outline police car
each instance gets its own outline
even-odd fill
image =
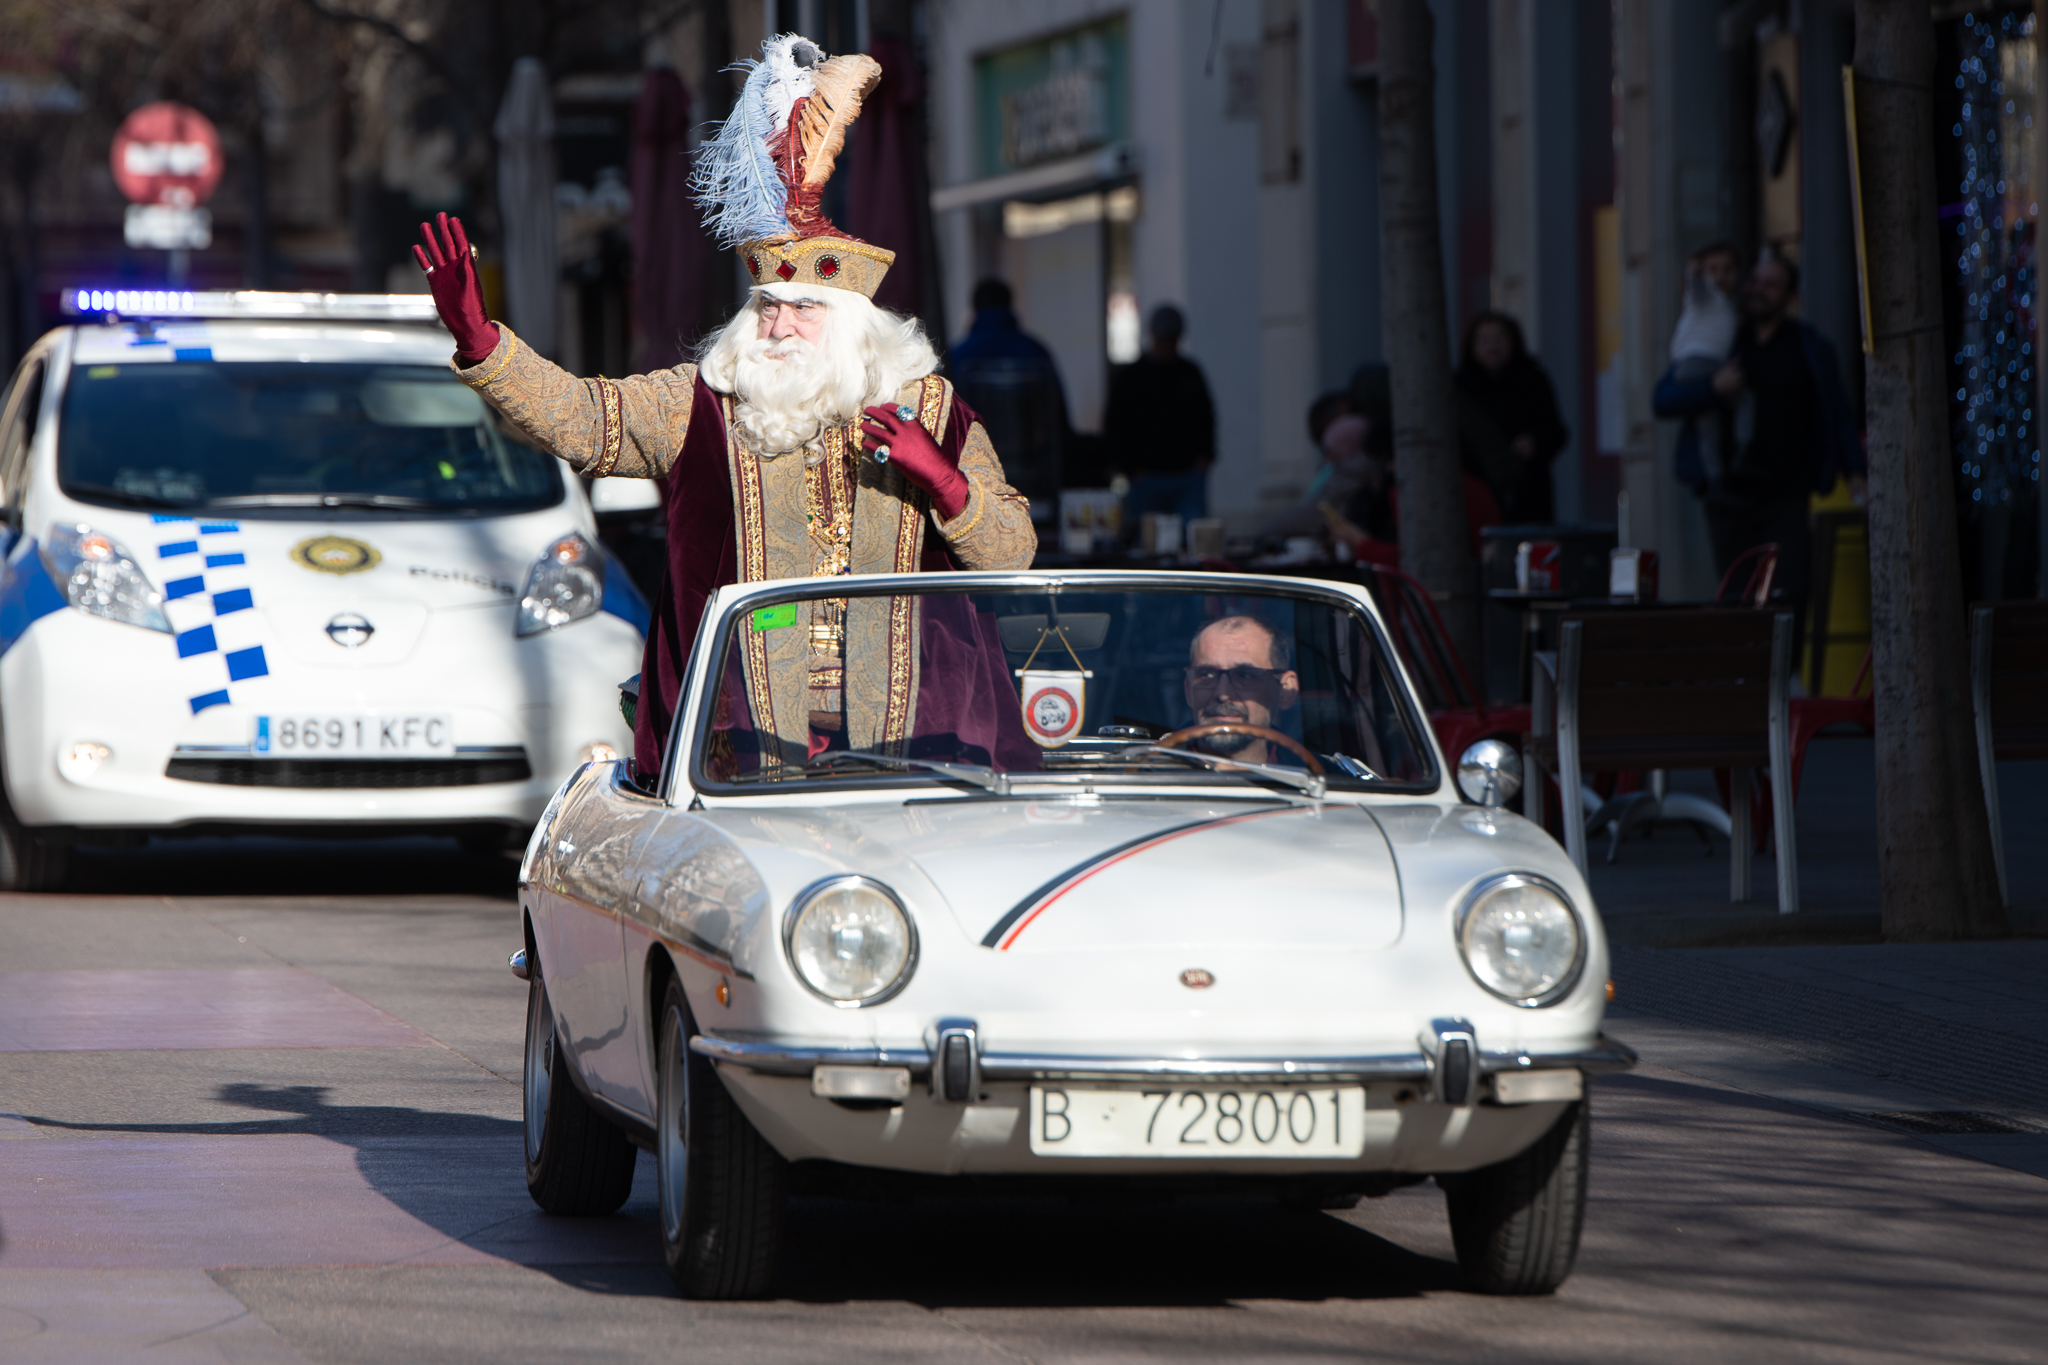
[[[600,543],[589,497],[571,471],[509,430],[447,367],[450,345],[426,297],[78,291],[64,297],[79,321],[43,336],[15,371],[0,412],[0,714],[0,887],[37,890],[62,884],[74,843],[131,843],[148,834],[346,827],[361,834],[429,830],[455,835],[472,848],[517,845],[578,762],[629,750],[615,685],[638,669],[649,608]]]

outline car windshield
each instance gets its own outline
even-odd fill
[[[82,366],[73,372],[64,401],[59,440],[59,479],[67,495],[88,503],[154,508],[365,508],[440,515],[531,510],[554,505],[563,495],[554,460],[502,433],[477,395],[444,369],[409,365],[201,362]]]
[[[1096,580],[980,591],[953,590],[937,575],[914,593],[791,596],[733,615],[712,661],[716,681],[694,726],[693,763],[699,787],[758,790],[824,782],[963,782],[1003,791],[1012,777],[1071,782],[1253,784],[1281,789],[1368,785],[1420,790],[1435,785],[1432,751],[1378,629],[1359,607],[1333,594],[1195,583],[1130,585]]]

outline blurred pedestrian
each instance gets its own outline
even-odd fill
[[[1054,521],[1064,480],[1064,459],[1071,437],[1067,406],[1057,365],[1048,347],[1021,329],[1008,283],[991,277],[976,285],[972,299],[975,315],[970,329],[949,352],[948,373],[958,392],[977,412],[997,449],[1003,452],[1005,471],[1013,487],[1030,499],[1034,522]]]
[[[1834,348],[1816,329],[1789,315],[1800,285],[1797,265],[1775,254],[1759,260],[1741,286],[1741,323],[1731,357],[1711,373],[1687,379],[1669,371],[1652,396],[1656,413],[1666,417],[1699,417],[1720,412],[1731,416],[1726,462],[1716,474],[1703,466],[1699,442],[1679,448],[1677,473],[1702,499],[1719,573],[1725,573],[1735,558],[1759,544],[1776,543],[1779,553],[1772,596],[1803,617],[1810,574],[1809,496],[1828,493],[1844,475],[1860,499],[1866,466]]]
[[[1307,417],[1308,433],[1322,459],[1302,499],[1265,526],[1262,536],[1281,538],[1302,535],[1321,535],[1325,529],[1324,503],[1343,509],[1368,477],[1370,457],[1366,451],[1371,434],[1371,420],[1353,409],[1351,395],[1343,389],[1322,393],[1311,405]]]
[[[1518,321],[1503,312],[1485,311],[1474,316],[1466,330],[1456,378],[1460,442],[1466,471],[1482,479],[1492,493],[1501,517],[1511,524],[1547,523],[1554,520],[1554,500],[1550,467],[1567,442],[1568,430],[1560,415],[1551,380],[1529,353]]]
[[[1742,260],[1730,244],[1717,242],[1701,248],[1689,258],[1682,287],[1682,309],[1671,343],[1670,364],[1653,393],[1653,408],[1660,417],[1676,416],[1673,402],[1685,405],[1689,387],[1709,378],[1731,355],[1741,320],[1736,299],[1743,277]],[[1675,469],[1681,483],[1697,491],[1718,485],[1733,459],[1733,410],[1715,401],[1683,415],[1675,451]]]
[[[1179,308],[1163,303],[1151,314],[1151,347],[1134,362],[1112,368],[1104,426],[1113,465],[1128,474],[1132,483],[1125,504],[1125,525],[1134,528],[1146,512],[1178,514],[1184,522],[1208,515],[1207,476],[1216,454],[1214,409],[1201,367],[1179,353],[1186,322]]]

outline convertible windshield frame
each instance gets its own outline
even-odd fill
[[[743,614],[823,596],[821,579],[801,579],[737,593],[700,625],[686,676],[690,687],[672,722],[660,790],[672,801],[688,801],[693,794],[721,798],[821,798],[832,793],[951,788],[964,799],[1007,799],[1081,791],[1139,793],[1149,788],[1197,788],[1284,800],[1314,799],[1295,780],[1275,780],[1245,766],[1205,770],[1179,762],[1146,771],[1045,770],[1006,772],[1000,794],[986,782],[928,770],[841,769],[825,781],[719,781],[705,771],[721,678],[728,666],[735,624]],[[1311,601],[1354,616],[1364,624],[1388,669],[1400,721],[1416,739],[1425,771],[1414,779],[1362,778],[1331,768],[1324,775],[1325,794],[1435,796],[1445,785],[1434,732],[1420,706],[1407,669],[1377,612],[1343,587],[1313,580],[1193,571],[1081,570],[858,576],[833,581],[830,596],[860,598],[901,595],[907,579],[925,594],[1085,593],[1131,591],[1218,592],[1232,596]]]

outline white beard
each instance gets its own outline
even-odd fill
[[[792,337],[775,342],[758,339],[758,312],[744,306],[700,351],[701,377],[714,391],[735,397],[735,419],[741,438],[765,457],[818,446],[820,436],[828,427],[854,424],[864,406],[893,402],[904,385],[935,371],[939,360],[917,322],[877,308],[864,296],[845,290],[806,291],[792,286],[759,285],[754,292],[771,298],[824,296],[828,314],[816,346]]]
[[[857,419],[868,391],[868,375],[853,347],[834,343],[834,329],[828,324],[817,346],[795,336],[772,340],[749,338],[739,345],[733,362],[737,425],[761,454],[771,457],[815,444],[825,428],[850,424]]]

